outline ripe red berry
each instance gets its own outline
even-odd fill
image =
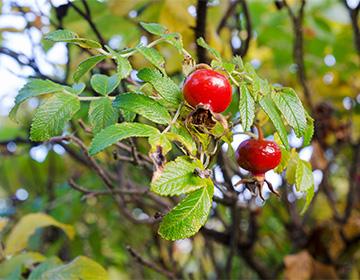
[[[232,89],[230,84],[227,78],[223,75],[213,70],[207,69],[199,69],[190,74],[185,81],[183,89],[184,97],[187,102],[191,105],[195,107],[198,105],[208,105],[213,112],[218,113],[225,111],[231,102],[232,93]]]
[[[249,139],[241,143],[238,148],[236,152],[236,159],[240,167],[241,167],[249,171],[256,177],[263,178],[265,173],[266,172],[276,167],[280,163],[281,159],[281,151],[279,147],[276,143],[272,141],[268,141],[261,138],[259,139]]]

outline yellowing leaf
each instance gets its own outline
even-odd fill
[[[42,213],[36,213],[32,214],[29,214],[21,218],[21,219],[15,226],[10,233],[6,241],[5,246],[5,255],[12,255],[26,248],[27,243],[29,238],[38,228],[50,226],[55,226],[61,228],[67,235],[71,240],[75,234],[74,228],[70,225],[64,224],[57,221],[49,215]]]
[[[6,218],[0,218],[0,232],[4,229],[8,222],[8,219]]]
[[[89,258],[83,256],[79,256],[68,264],[57,267],[48,271],[43,275],[42,279],[51,280],[76,280],[80,279],[93,280],[104,280],[109,279],[108,273],[101,265],[94,261]]]

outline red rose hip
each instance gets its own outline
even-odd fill
[[[281,159],[281,151],[279,147],[275,142],[262,139],[248,139],[240,144],[236,152],[236,159],[240,167],[241,167],[249,171],[256,177],[263,178],[265,173],[270,170],[275,168],[280,163]]]
[[[230,84],[227,78],[223,75],[213,70],[207,69],[200,69],[195,71],[186,78],[183,89],[184,97],[187,102],[194,107],[201,105],[207,105],[215,113],[220,113],[226,110],[230,104],[232,95],[232,89]]]

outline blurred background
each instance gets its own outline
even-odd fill
[[[29,249],[67,261],[79,255],[86,255],[99,263],[108,270],[112,279],[155,279],[170,277],[140,263],[129,254],[126,245],[137,250],[142,258],[152,260],[156,265],[188,279],[249,279],[285,277],[289,279],[301,279],[360,278],[360,163],[359,148],[360,126],[360,59],[359,0],[290,0],[286,1],[258,0],[212,0],[206,1],[184,0],[94,0],[69,2],[65,0],[1,0],[0,5],[0,193],[1,238],[5,236],[19,219],[28,213],[45,212],[60,221],[74,226],[77,235],[71,241],[60,231],[54,228],[38,230],[30,239]],[[90,54],[77,47],[43,40],[43,35],[53,30],[62,28],[74,31],[82,37],[95,39],[117,50],[136,45],[140,41],[145,44],[154,39],[139,26],[139,21],[160,23],[173,32],[180,32],[186,49],[201,62],[209,62],[209,55],[196,45],[195,38],[202,36],[227,59],[237,54],[252,64],[261,76],[272,82],[295,88],[315,121],[315,133],[312,145],[299,150],[301,158],[311,162],[315,181],[315,198],[305,216],[300,216],[297,201],[301,196],[282,176],[269,171],[268,178],[283,195],[281,200],[268,195],[266,203],[250,204],[250,193],[243,193],[240,220],[241,241],[237,252],[230,248],[235,246],[226,238],[231,222],[230,210],[220,205],[215,207],[216,218],[208,220],[207,229],[216,229],[221,236],[207,239],[207,233],[200,233],[193,238],[174,242],[166,242],[156,235],[156,227],[133,223],[120,216],[110,197],[87,197],[69,187],[67,180],[72,177],[81,177],[82,184],[95,188],[101,185],[99,179],[72,155],[74,151],[66,145],[33,143],[28,140],[30,118],[40,101],[34,97],[22,107],[20,124],[10,120],[7,116],[14,103],[14,97],[29,77],[47,78],[63,83],[71,83],[73,70]],[[181,57],[174,49],[165,44],[157,47],[166,60],[166,71],[177,80],[181,81]],[[139,178],[141,169],[125,164],[129,177]],[[289,131],[289,140],[292,147],[300,149],[302,141]],[[131,61],[135,70],[147,64],[141,57],[135,56]],[[215,179],[220,182],[226,181],[221,166],[215,166]],[[146,215],[138,204],[131,212],[136,216]],[[234,139],[234,148],[245,138],[237,134]],[[238,110],[235,99],[231,109],[234,116]],[[108,66],[100,64],[98,72]],[[234,173],[230,180],[238,181]],[[148,186],[147,179],[139,182]],[[136,70],[131,75],[136,80]]]

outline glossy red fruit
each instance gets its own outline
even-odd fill
[[[240,167],[249,171],[256,177],[263,177],[266,172],[277,167],[281,160],[281,151],[279,147],[275,142],[262,139],[248,139],[240,144],[236,152],[236,159]]]
[[[187,102],[194,107],[198,105],[208,105],[213,112],[218,113],[225,111],[231,102],[232,93],[232,89],[230,84],[227,78],[223,75],[215,71],[208,69],[199,69],[190,74],[185,81],[183,89],[184,97]]]

